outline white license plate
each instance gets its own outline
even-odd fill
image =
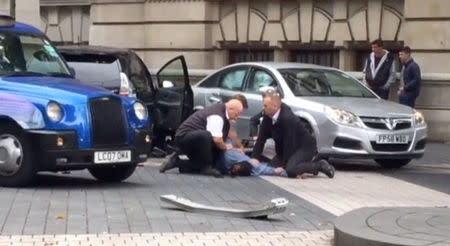
[[[131,151],[129,150],[123,150],[121,151],[98,151],[94,153],[94,163],[113,163],[130,162],[131,160]]]
[[[409,140],[409,136],[405,135],[396,135],[388,134],[385,134],[381,135],[377,135],[376,143],[379,144],[407,144]]]

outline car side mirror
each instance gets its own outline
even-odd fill
[[[259,88],[259,92],[264,93],[271,90],[273,91],[277,91],[276,90],[274,87],[270,86],[263,86]]]
[[[174,87],[174,86],[173,82],[166,80],[165,79],[162,83],[162,87],[165,88],[170,88]]]
[[[72,76],[75,77],[76,73],[76,72],[74,68],[69,66],[69,71]]]

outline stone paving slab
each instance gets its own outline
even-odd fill
[[[218,246],[230,246],[234,245],[245,246],[292,246],[296,245],[313,246],[319,246],[332,245],[333,230],[326,230],[324,231],[301,231],[279,232],[240,232],[206,233],[142,233],[112,234],[82,234],[52,235],[14,236],[0,236],[0,246],[23,246],[27,245],[34,246],[59,246],[98,245],[119,246],[123,245],[132,246],[140,246],[144,245],[155,246],[191,246],[207,246],[211,245]]]
[[[337,218],[334,231],[335,245],[340,246],[355,245],[388,246],[411,245],[409,246],[442,245],[450,245],[450,208],[427,208],[411,207],[407,208],[383,207],[373,207],[371,208],[362,208],[347,213]]]
[[[232,178],[228,177],[220,179],[198,175],[182,175],[175,172],[160,174],[156,165],[152,161],[152,165],[139,166],[134,175],[121,184],[99,183],[86,171],[79,171],[68,174],[41,173],[32,186],[24,188],[0,188],[0,235],[80,234],[178,232],[217,232],[240,231],[287,231],[332,230],[335,216],[303,199],[296,196],[262,179],[255,177]],[[164,207],[158,197],[163,194],[175,194],[207,205],[228,206],[245,209],[267,202],[274,198],[286,197],[290,202],[285,213],[271,216],[269,220],[243,219],[190,213]]]
[[[384,170],[381,173],[370,169],[357,171],[349,170],[338,170],[333,179],[329,179],[322,175],[315,178],[304,179],[300,181],[293,179],[279,179],[267,176],[262,178],[296,195],[305,199],[319,207],[337,216],[344,214],[352,210],[364,207],[433,207],[437,206],[442,207],[446,206],[450,208],[450,195],[439,191],[389,176],[383,174]],[[441,169],[436,169],[435,172],[442,173]]]

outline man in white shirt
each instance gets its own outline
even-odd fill
[[[234,141],[240,151],[243,149],[241,144],[231,127],[231,122],[237,119],[238,117],[247,106],[247,102],[244,96],[240,95],[234,97],[224,104],[216,104],[196,112],[183,122],[176,132],[175,137],[175,143],[179,150],[171,156],[167,162],[163,163],[160,169],[161,173],[173,168],[178,167],[180,172],[189,173],[200,173],[217,177],[222,177],[221,173],[214,167],[219,153],[222,151],[235,148],[230,144],[225,144],[228,137]],[[179,161],[178,154],[186,154],[189,158],[188,162]]]

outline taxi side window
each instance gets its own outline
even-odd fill
[[[7,71],[24,70],[26,69],[26,64],[21,43],[19,38],[15,36],[9,35],[0,35],[0,68]]]

